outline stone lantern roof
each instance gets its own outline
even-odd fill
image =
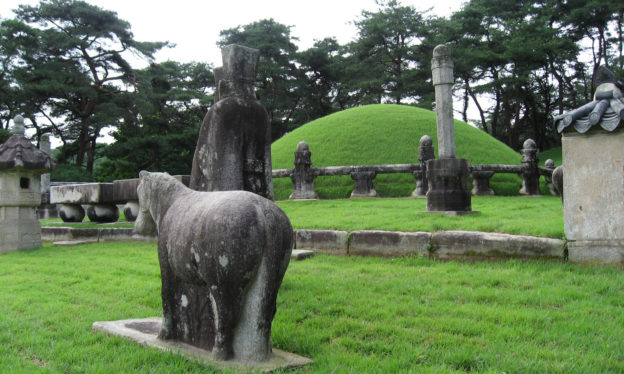
[[[594,85],[597,87],[594,96],[594,100],[574,110],[560,115],[554,116],[554,121],[558,132],[561,133],[567,128],[572,125],[575,130],[580,133],[585,133],[598,124],[603,129],[609,132],[613,131],[617,128],[624,118],[624,83],[618,80],[610,70],[601,66],[598,70],[594,79]]]
[[[46,153],[35,147],[24,135],[24,118],[18,115],[14,119],[14,125],[12,129],[13,135],[4,143],[0,145],[0,170],[21,169],[33,170],[37,171],[48,172],[56,168],[56,161]]]

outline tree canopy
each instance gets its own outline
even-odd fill
[[[271,117],[274,139],[310,121],[344,109],[371,103],[399,103],[432,109],[434,99],[430,65],[432,49],[442,42],[451,48],[455,66],[455,97],[463,103],[455,110],[469,122],[469,108],[475,107],[479,117],[473,124],[517,150],[526,138],[534,138],[541,150],[560,143],[551,116],[579,106],[592,98],[592,75],[601,64],[610,67],[621,80],[624,76],[624,4],[603,0],[470,0],[448,18],[436,17],[395,0],[377,0],[377,10],[363,12],[353,21],[358,33],[351,42],[341,45],[334,36],[318,40],[308,49],[299,51],[292,27],[267,18],[221,31],[217,46],[235,43],[261,50],[255,92]],[[203,63],[153,62],[154,52],[170,45],[166,42],[139,42],[134,39],[130,24],[112,12],[79,0],[43,0],[36,6],[20,6],[14,19],[0,20],[0,141],[7,137],[8,122],[17,114],[24,114],[38,139],[43,133],[53,133],[64,145],[56,152],[62,167],[76,167],[100,180],[133,177],[141,168],[188,174],[201,120],[212,103],[215,82],[211,66]],[[109,145],[96,144],[104,128],[110,128],[115,142]],[[131,67],[130,53],[151,63],[143,70]]]

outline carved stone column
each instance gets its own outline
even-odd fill
[[[537,149],[536,143],[531,139],[527,139],[524,143],[521,151],[522,157],[522,168],[523,166],[522,176],[523,182],[519,194],[524,195],[541,195],[539,184],[539,176]]]
[[[454,82],[453,73],[453,62],[448,48],[444,45],[439,45],[433,50],[432,69],[433,84],[435,88],[438,147],[439,159],[427,160],[426,167],[426,175],[429,185],[429,190],[427,194],[427,212],[444,212],[460,214],[471,212],[471,194],[466,180],[469,173],[469,163],[467,159],[455,159],[455,151],[452,88]]]
[[[411,195],[414,197],[425,197],[428,190],[428,183],[426,175],[426,165],[427,161],[435,158],[434,152],[434,148],[431,137],[428,135],[423,135],[419,142],[419,155],[418,159],[420,163],[421,169],[420,171],[415,171],[413,174],[416,180],[416,188]]]
[[[308,145],[304,140],[298,143],[296,152],[294,152],[295,158],[294,164],[295,166],[293,174],[290,176],[293,183],[293,192],[288,199],[298,200],[305,199],[318,199],[318,195],[314,190],[313,183],[316,176],[314,174],[311,169],[311,153]]]

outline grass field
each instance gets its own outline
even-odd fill
[[[404,198],[318,200],[314,201],[278,201],[277,204],[288,214],[294,229],[330,229],[350,231],[362,230],[416,231],[463,230],[508,233],[559,238],[563,238],[563,219],[560,198],[551,196],[525,197],[493,196],[493,197],[472,197],[472,208],[482,213],[477,215],[455,216],[416,214],[426,210],[426,199]],[[43,226],[65,226],[81,228],[102,227],[133,227],[133,223],[123,220],[113,225],[101,225],[85,221],[84,223],[64,223],[59,219],[41,220]]]
[[[273,342],[276,347],[312,358],[316,363],[295,373],[624,373],[624,273],[614,268],[596,268],[549,262],[457,263],[415,258],[389,259],[328,256],[318,255],[308,260],[290,263],[278,299],[278,311],[273,324]],[[53,247],[47,243],[42,249],[0,254],[0,373],[210,373],[215,371],[184,359],[91,330],[93,321],[160,316],[160,283],[155,244],[135,243],[101,243],[71,247]]]
[[[548,196],[534,197],[520,197],[496,196],[492,197],[472,197],[472,210],[481,211],[480,215],[450,216],[434,214],[416,214],[426,210],[426,199],[402,198],[326,200],[310,201],[281,201],[277,204],[285,210],[295,229],[332,229],[349,231],[358,230],[421,231],[459,230],[493,232],[560,238],[564,238],[562,209],[559,197]]]

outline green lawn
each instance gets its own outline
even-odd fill
[[[278,299],[278,311],[273,324],[273,342],[276,347],[312,358],[316,363],[295,373],[624,373],[624,272],[611,267],[597,268],[550,262],[457,263],[415,258],[389,259],[318,255],[305,261],[290,263]],[[0,373],[215,373],[200,364],[91,330],[93,321],[148,317],[160,314],[160,282],[155,243],[101,243],[71,247],[53,247],[47,243],[42,249],[0,254]]]
[[[359,230],[418,231],[459,230],[495,232],[559,238],[564,238],[562,209],[560,199],[552,196],[526,197],[492,196],[494,197],[472,197],[472,208],[482,213],[477,215],[453,216],[426,214],[416,214],[426,210],[426,199],[404,198],[380,198],[303,201],[278,201],[277,203],[288,215],[295,229],[330,229],[350,231]],[[116,224],[104,226],[88,222],[76,224],[62,224],[60,219],[42,221],[43,226],[68,226],[81,228],[94,227],[133,227],[132,223],[122,221]]]
[[[516,197],[502,196],[484,197],[478,196],[472,198],[472,209],[481,212],[480,214],[460,216],[449,216],[437,214],[417,214],[426,210],[426,199],[403,198],[326,200],[308,201],[282,201],[278,202],[290,218],[295,229],[332,229],[349,231],[358,230],[421,231],[458,230],[494,232],[560,238],[564,238],[563,225],[563,216],[560,198],[551,196],[531,197]]]

